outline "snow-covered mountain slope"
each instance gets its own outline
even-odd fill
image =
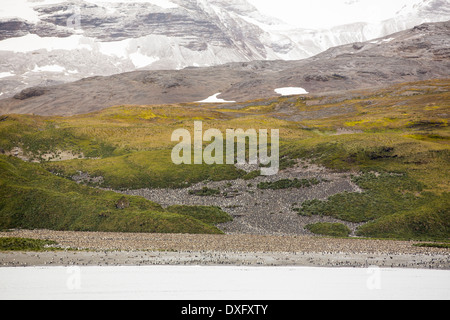
[[[392,17],[378,21],[376,19],[368,22],[363,21],[340,25],[335,26],[327,29],[300,29],[293,27],[282,30],[278,30],[278,32],[302,47],[311,56],[315,55],[328,49],[334,47],[357,42],[362,42],[387,36],[388,35],[407,30],[424,23],[442,22],[450,20],[450,1],[446,0],[407,0],[402,8],[394,13]],[[389,13],[382,15],[378,13],[382,16],[389,16]]]
[[[90,76],[99,75],[110,75],[142,68],[151,69],[181,69],[188,66],[207,66],[239,61],[278,59],[283,58],[277,55],[278,48],[271,41],[271,35],[247,20],[271,23],[278,23],[259,14],[256,9],[243,0],[172,0],[145,0],[100,2],[95,0],[61,1],[54,0],[32,1],[17,0],[11,7],[15,8],[21,4],[23,8],[22,12],[11,11],[12,17],[3,12],[0,22],[0,73],[12,75],[1,79],[0,90],[4,97],[10,96],[29,86],[54,84],[73,81]],[[298,49],[293,42],[289,42],[288,58],[299,59],[309,55]],[[284,59],[286,48],[281,48]],[[20,19],[21,13],[28,20]]]
[[[382,38],[332,48],[311,58],[294,61],[261,61],[230,63],[224,65],[201,68],[186,68],[182,70],[140,71],[129,72],[106,77],[91,77],[74,82],[50,87],[38,87],[26,89],[11,98],[0,100],[0,114],[17,113],[31,113],[43,115],[68,115],[88,113],[117,105],[143,105],[180,103],[200,101],[232,101],[243,102],[256,99],[269,98],[289,90],[288,94],[304,94],[308,92],[313,95],[333,92],[384,87],[396,83],[441,79],[447,79],[450,72],[450,21],[438,23],[425,24]],[[59,71],[58,65],[49,65],[44,69]]]
[[[256,7],[245,0],[71,0],[3,0],[0,15],[0,94],[1,98],[10,97],[27,87],[45,86],[74,81],[91,76],[104,76],[142,69],[153,70],[180,69],[190,66],[199,67],[258,60],[297,60],[315,55],[331,47],[381,37],[387,34],[407,29],[423,22],[450,20],[449,3],[444,0],[415,0],[412,6],[403,8],[396,18],[376,24],[356,23],[325,30],[310,30],[294,28],[279,20],[262,15]]]

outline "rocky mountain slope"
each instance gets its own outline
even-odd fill
[[[120,2],[105,2],[94,0],[77,0],[63,1],[42,0],[26,2],[24,13],[14,17],[0,17],[0,98],[11,97],[27,87],[46,86],[70,82],[93,76],[105,76],[142,69],[151,70],[173,70],[196,66],[204,67],[234,62],[245,62],[259,60],[297,60],[313,56],[329,48],[345,44],[365,41],[408,29],[421,23],[450,20],[450,8],[447,0],[414,0],[399,12],[396,17],[376,24],[363,22],[321,30],[301,29],[290,26],[276,19],[265,16],[245,0],[155,0]]]
[[[143,1],[116,3],[74,0],[43,5],[33,6],[37,21],[30,21],[17,18],[3,19],[0,23],[0,70],[1,92],[6,98],[29,86],[56,84],[60,82],[68,82],[91,76],[103,76],[132,71],[142,68],[157,70],[169,70],[181,69],[188,66],[208,66],[239,61],[290,59],[300,59],[311,55],[286,37],[282,42],[277,36],[276,40],[264,29],[267,25],[283,23],[262,15],[251,5],[244,0],[221,0],[207,1],[203,0]]]
[[[311,58],[297,61],[261,61],[227,64],[219,66],[203,68],[186,68],[182,70],[162,71],[137,71],[106,77],[92,77],[71,83],[49,87],[37,87],[25,90],[11,98],[0,100],[0,113],[31,113],[45,115],[68,115],[86,113],[102,109],[110,106],[136,104],[140,105],[197,102],[220,92],[219,98],[240,102],[255,99],[277,96],[275,89],[285,87],[300,87],[313,94],[385,86],[394,83],[443,78],[448,78],[450,71],[450,22],[423,24],[407,31],[397,33],[384,38],[337,47]]]

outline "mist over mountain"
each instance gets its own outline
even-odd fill
[[[332,47],[378,38],[413,27],[422,23],[448,20],[450,16],[449,2],[442,0],[432,0],[414,1],[400,10],[395,18],[376,23],[361,22],[322,30],[302,29],[293,27],[278,19],[266,16],[246,0],[141,0],[123,2],[119,1],[73,0],[67,1],[49,0],[15,1],[11,14],[1,13],[0,18],[0,98],[11,97],[26,88],[37,86],[45,87],[93,76],[105,76],[138,70],[178,70],[188,67],[208,67],[233,62],[246,62],[260,60],[297,60],[311,57]]]

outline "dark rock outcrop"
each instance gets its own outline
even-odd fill
[[[17,94],[12,98],[19,100],[24,100],[29,99],[34,97],[38,97],[43,95],[49,91],[48,89],[39,87],[34,87],[36,88],[31,88],[25,89],[18,94]]]

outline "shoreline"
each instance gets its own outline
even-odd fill
[[[361,268],[373,266],[385,268],[413,268],[450,270],[450,250],[441,248],[424,248],[412,246],[418,242],[410,241],[378,240],[346,238],[327,238],[311,236],[264,236],[235,234],[223,235],[157,234],[59,231],[41,230],[13,230],[6,232],[0,232],[0,237],[17,237],[57,241],[60,251],[24,252],[0,252],[0,267],[47,266],[144,266],[161,265],[212,266],[273,266],[330,267],[348,267]]]
[[[152,266],[225,266],[248,267],[310,267],[333,268],[386,268],[450,270],[450,259],[448,255],[437,254],[433,255],[415,254],[376,254],[328,253],[287,253],[277,252],[267,253],[211,252],[181,252],[127,251],[48,251],[44,252],[0,252],[0,268],[19,267],[70,267],[74,266],[85,267],[110,267],[131,266],[135,267]]]

